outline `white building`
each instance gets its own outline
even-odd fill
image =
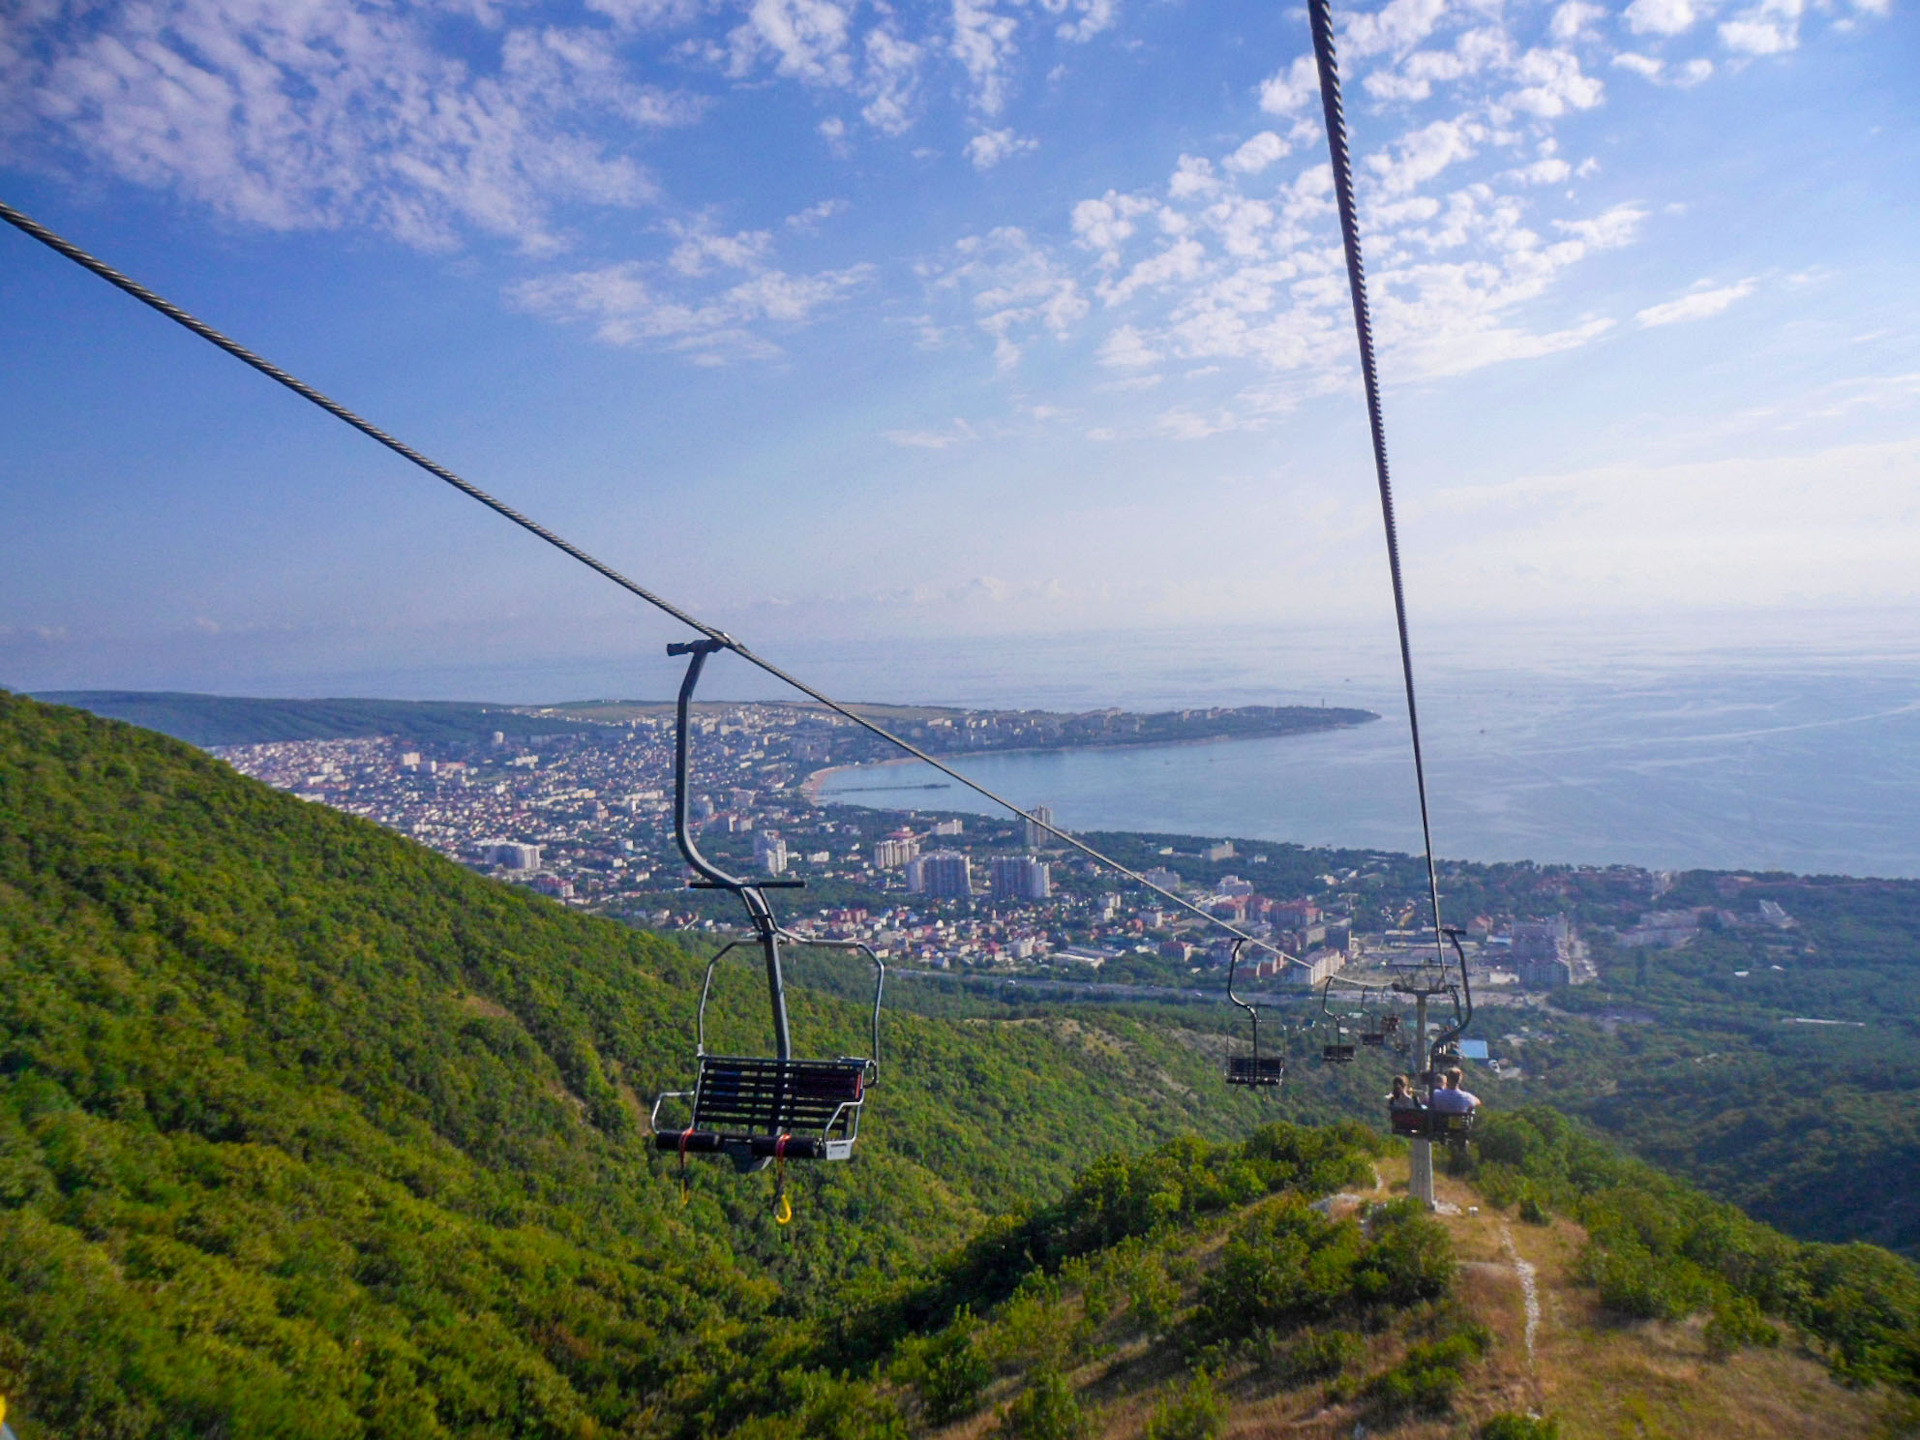
[[[997,899],[1016,900],[1041,900],[1051,897],[1050,866],[1032,856],[998,856],[991,860],[989,870],[989,884],[992,895]]]
[[[501,840],[483,840],[477,846],[482,861],[515,872],[530,872],[539,870],[542,862],[541,846]]]
[[[973,893],[969,858],[965,854],[954,851],[937,851],[918,860],[919,891],[933,898],[970,898]]]
[[[1053,813],[1049,806],[1035,805],[1030,812],[1033,818],[1025,823],[1025,839],[1027,848],[1034,850],[1046,848],[1054,842],[1055,838],[1051,832],[1043,827],[1053,825]]]
[[[756,833],[754,851],[756,865],[768,875],[780,875],[786,871],[789,861],[789,854],[783,838],[775,831],[761,830]]]

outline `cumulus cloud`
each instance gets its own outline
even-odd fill
[[[556,247],[555,207],[569,203],[634,207],[652,198],[655,184],[644,167],[604,133],[686,124],[701,113],[699,100],[631,80],[605,29],[495,25],[482,33],[492,62],[482,69],[439,48],[432,13],[372,6],[272,4],[269,0],[150,0],[104,4],[51,0],[15,13],[0,53],[0,131],[16,154],[78,155],[119,178],[172,191],[234,220],[280,230],[368,226],[423,249],[448,249],[470,230],[499,236],[536,250]]]
[[[1738,301],[1752,294],[1757,287],[1757,279],[1749,278],[1733,284],[1715,287],[1709,282],[1702,282],[1682,297],[1637,311],[1635,318],[1643,329],[1712,317],[1722,313]]]
[[[1636,34],[1677,35],[1689,30],[1701,17],[1693,0],[1633,0],[1622,13],[1629,30]]]
[[[1317,65],[1312,54],[1298,56],[1286,67],[1265,81],[1259,88],[1259,107],[1267,113],[1285,116],[1297,113],[1319,98],[1319,78]]]
[[[1256,175],[1291,153],[1292,146],[1272,131],[1263,131],[1250,138],[1222,161],[1222,168],[1237,174]]]
[[[969,236],[956,244],[950,263],[928,269],[927,277],[936,291],[968,295],[976,325],[993,339],[996,362],[1004,370],[1018,365],[1025,345],[1035,330],[1043,330],[1062,340],[1089,311],[1090,305],[1072,273],[1018,227],[1000,227],[983,236]]]
[[[1011,128],[981,132],[973,136],[964,147],[965,156],[977,170],[987,170],[1014,156],[1036,150],[1039,142],[1035,139],[1017,136]]]

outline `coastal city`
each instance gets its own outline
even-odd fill
[[[804,880],[782,909],[795,934],[865,941],[890,960],[935,970],[982,969],[1174,988],[1229,962],[1232,937],[1207,917],[1225,920],[1263,944],[1244,952],[1248,984],[1303,991],[1332,977],[1385,981],[1394,966],[1432,955],[1434,932],[1414,926],[1422,895],[1400,857],[1366,857],[1332,872],[1301,876],[1275,853],[1303,851],[1224,840],[1143,844],[1124,863],[1195,908],[1187,909],[1098,866],[1039,825],[970,815],[821,803],[816,790],[826,762],[863,757],[865,734],[843,719],[789,704],[705,705],[695,718],[690,819],[704,852],[733,872]],[[686,889],[689,874],[672,840],[672,719],[663,707],[631,707],[614,718],[512,734],[500,730],[467,743],[424,744],[393,738],[310,740],[222,747],[217,752],[242,772],[304,798],[376,821],[486,874],[527,885],[559,901],[662,930],[719,931],[739,921],[722,896]],[[1489,992],[1545,991],[1586,982],[1594,974],[1585,943],[1565,914],[1468,917],[1463,939]],[[987,729],[960,715],[955,738]],[[1036,799],[1032,813],[1048,825],[1052,814]]]

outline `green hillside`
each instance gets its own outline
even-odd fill
[[[1492,1393],[1470,1393],[1504,1343],[1454,1291],[1453,1260],[1429,1223],[1392,1206],[1357,1220],[1322,1217],[1305,1202],[1336,1188],[1371,1190],[1396,1153],[1359,1125],[1316,1130],[1265,1121],[1362,1099],[1349,1076],[1276,1102],[1226,1094],[1216,1081],[1219,1034],[1096,1013],[889,1017],[883,1075],[855,1163],[798,1177],[794,1225],[772,1223],[768,1178],[696,1165],[684,1203],[673,1166],[645,1146],[646,1096],[686,1082],[698,961],[673,944],[482,879],[378,827],[267,789],[184,745],[126,725],[0,693],[0,1386],[23,1440],[54,1436],[895,1436],[953,1425],[968,1434],[1176,1433],[1155,1416],[1212,1414],[1202,1370],[1252,1406],[1325,1383],[1343,1425],[1491,1413]],[[1541,1111],[1496,1129],[1466,1177],[1489,1204],[1586,1227],[1573,1282],[1619,1326],[1714,1324],[1723,1350],[1783,1345],[1876,1396],[1912,1386],[1920,1364],[1920,1282],[1909,1264],[1872,1247],[1801,1246],[1608,1151]],[[801,1045],[834,1053],[863,1034],[859,1007],[804,987],[794,997]],[[764,1005],[743,967],[715,1002],[723,1030],[750,1044]]]
[[[1260,1112],[1251,1102],[1195,1104],[1212,1077],[1211,1058],[1138,1024],[1071,1021],[942,1023],[903,1015],[888,1022],[885,1070],[858,1161],[799,1181],[799,1221],[784,1233],[771,1224],[766,1179],[695,1167],[690,1204],[643,1141],[644,1097],[688,1080],[694,962],[674,946],[480,878],[382,829],[275,792],[176,742],[93,716],[0,695],[0,1383],[52,1414],[93,1417],[101,1434],[165,1433],[172,1415],[234,1412],[245,1433],[419,1433],[427,1414],[448,1430],[522,1434],[634,1425],[690,1374],[707,1375],[757,1327],[817,1307],[854,1277],[885,1278],[958,1241],[992,1214],[1060,1188],[1088,1160],[1189,1129],[1244,1130]],[[857,1011],[800,993],[795,1025],[826,1051],[861,1033]],[[738,1026],[759,1028],[760,1003],[744,977],[717,1002]]]
[[[284,741],[390,736],[422,744],[486,744],[496,731],[514,738],[598,728],[594,723],[571,715],[547,714],[536,716],[505,706],[455,702],[339,698],[303,699],[267,699],[172,692],[78,691],[45,693],[35,697],[45,702],[79,708],[104,717],[123,720],[201,746],[242,745]]]

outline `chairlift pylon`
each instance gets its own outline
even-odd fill
[[[727,646],[712,638],[668,646],[668,655],[689,657],[676,709],[675,840],[695,877],[690,888],[725,890],[741,898],[754,932],[754,941],[733,941],[708,962],[696,1019],[696,1083],[692,1092],[663,1092],[654,1102],[651,1119],[655,1149],[685,1158],[690,1155],[726,1155],[742,1174],[792,1160],[850,1160],[867,1092],[878,1082],[880,1013],[886,966],[865,943],[805,939],[805,943],[861,950],[873,962],[875,977],[869,1056],[795,1060],[785,997],[781,942],[802,940],[781,927],[764,893],[767,889],[803,887],[801,879],[743,879],[718,868],[699,851],[689,823],[691,701],[707,657]],[[775,1054],[771,1056],[718,1055],[707,1050],[705,1020],[715,970],[729,952],[756,943],[763,956],[771,1006]],[[688,1102],[691,1116],[684,1127],[662,1122],[662,1111],[669,1101]],[[781,1217],[791,1215],[782,1190],[776,1199]]]

